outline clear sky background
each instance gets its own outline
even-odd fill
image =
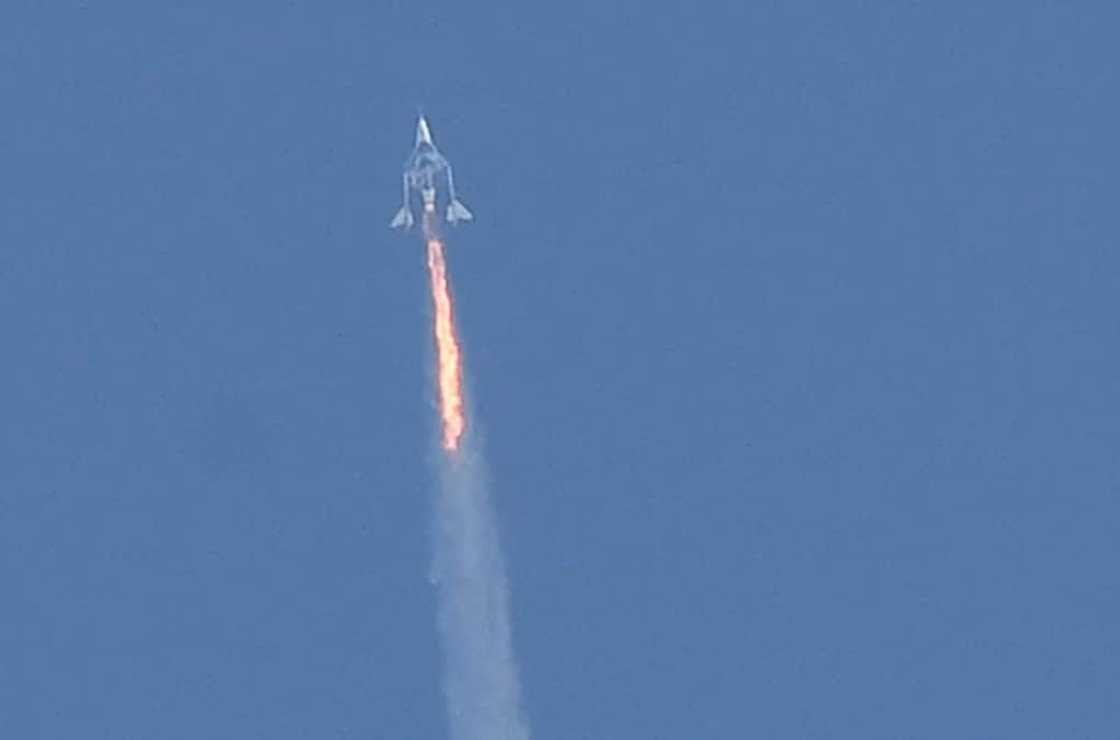
[[[449,251],[474,404],[486,447],[513,592],[513,624],[530,719],[539,740],[807,738],[1108,738],[1120,727],[1118,378],[1117,15],[1110,3],[562,2],[112,3],[14,1],[0,14],[0,721],[11,739],[445,738],[430,562],[434,443],[426,278],[420,241],[388,231],[420,105],[477,221],[451,234]]]

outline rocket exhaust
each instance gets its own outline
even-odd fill
[[[462,355],[454,321],[454,310],[449,285],[442,241],[428,228],[427,217],[424,225],[427,238],[427,256],[433,305],[433,331],[435,343],[437,370],[436,374],[438,398],[442,427],[442,443],[444,450],[451,454],[457,452],[466,426],[462,382]]]
[[[482,456],[477,444],[468,437],[467,405],[464,384],[463,360],[443,243],[433,215],[425,214],[424,227],[432,298],[437,390],[443,456],[439,473],[439,493],[436,505],[435,542],[432,578],[438,593],[438,623],[445,659],[444,690],[451,740],[529,740],[530,734],[521,707],[520,687],[511,634],[509,596],[503,559]]]

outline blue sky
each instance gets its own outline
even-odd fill
[[[1116,12],[1106,3],[701,3],[432,4],[287,2],[271,8],[100,2],[6,5],[0,24],[0,332],[7,360],[0,366],[0,709],[8,735],[23,738],[444,738],[430,560],[434,441],[426,285],[421,244],[388,231],[418,107],[423,107],[476,221],[448,239],[473,403],[486,448],[513,593],[513,626],[535,738],[1107,738],[1119,725],[1116,420],[1118,416],[1116,149]]]

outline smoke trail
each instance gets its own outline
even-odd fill
[[[520,705],[520,690],[510,628],[508,586],[481,455],[469,437],[464,439],[466,420],[460,347],[441,240],[434,228],[426,229],[434,315],[434,335],[443,448],[436,513],[435,551],[431,577],[438,587],[438,623],[444,649],[445,665],[444,689],[452,740],[529,740],[529,730]]]
[[[493,512],[489,500],[483,465],[473,452],[462,449],[457,459],[445,460],[441,472],[441,490],[437,505],[436,550],[432,573],[439,589],[439,626],[445,653],[445,695],[453,740],[529,740],[529,729],[520,707],[520,691],[509,620],[509,595]]]

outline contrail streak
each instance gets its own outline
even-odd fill
[[[433,303],[437,385],[441,425],[440,489],[436,509],[435,553],[431,575],[438,589],[438,622],[445,658],[444,690],[452,740],[528,740],[530,733],[522,711],[517,667],[512,646],[508,584],[481,454],[468,435],[462,359],[442,240],[430,218],[424,218]]]

